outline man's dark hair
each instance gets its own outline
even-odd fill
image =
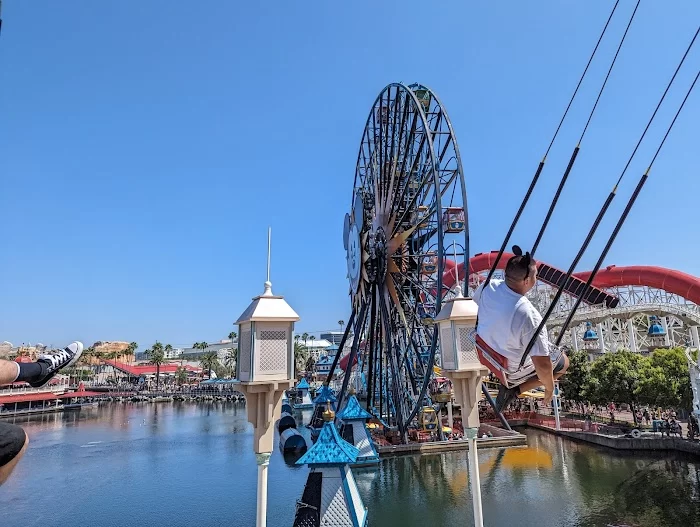
[[[514,280],[525,280],[536,266],[536,262],[527,251],[523,256],[522,249],[515,244],[512,249],[515,256],[512,257],[508,260],[505,271],[506,278]]]

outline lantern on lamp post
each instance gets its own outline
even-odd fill
[[[268,233],[268,271],[263,294],[254,298],[252,302],[236,322],[239,327],[239,356],[236,369],[237,388],[245,394],[248,420],[254,427],[254,448],[258,466],[257,527],[266,527],[267,480],[267,471],[273,446],[274,422],[280,418],[283,393],[294,384],[294,353],[293,338],[294,322],[301,319],[283,298],[272,293],[272,285],[269,279],[270,247],[270,233]]]
[[[461,286],[457,279],[455,296],[444,303],[440,312],[435,320],[439,327],[441,363],[443,375],[451,380],[455,391],[455,399],[460,403],[463,427],[469,444],[469,470],[472,492],[475,526],[483,527],[483,516],[477,453],[477,439],[479,424],[478,404],[482,377],[488,374],[488,369],[481,364],[478,357],[473,336],[476,327],[478,307],[474,300],[463,296]]]
[[[455,398],[460,404],[462,411],[462,418],[465,429],[479,426],[478,408],[477,404],[481,387],[481,378],[489,373],[479,360],[474,342],[473,335],[476,326],[478,307],[474,300],[463,296],[460,285],[456,285],[456,296],[445,302],[435,321],[439,327],[441,367],[445,376],[451,380],[455,391]]]

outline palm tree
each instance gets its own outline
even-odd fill
[[[316,337],[312,335],[308,338],[310,339],[312,344],[312,348],[313,348],[314,342],[316,338]],[[315,352],[315,349],[312,349],[311,354],[313,356]]]
[[[211,379],[211,373],[218,360],[217,352],[213,351],[210,351],[203,354],[200,358],[200,363],[204,369],[208,369],[208,378]]]
[[[238,355],[238,349],[231,349],[227,354],[224,359],[224,366],[231,372],[231,376],[234,377],[235,375],[237,361]]]
[[[343,328],[345,324],[345,321],[341,319],[341,320],[338,321],[338,323],[340,327],[340,331],[341,333],[343,332]]]
[[[303,339],[306,347],[308,347],[308,344],[309,334],[305,332],[306,333],[303,333],[301,338]]]
[[[85,365],[86,364],[88,363],[88,359],[94,358],[95,354],[95,347],[93,346],[89,346],[88,348],[84,349],[83,353],[81,354],[80,361],[84,361]]]
[[[179,365],[175,373],[175,378],[178,385],[180,386],[186,382],[188,376],[187,371],[184,367],[180,366]]]
[[[308,372],[313,372],[315,367],[316,362],[314,358],[312,358],[314,357],[309,355],[305,363],[305,370]]]
[[[228,336],[228,337],[233,343],[233,340],[235,340],[237,336],[237,333],[235,331],[231,331]]]
[[[146,351],[147,356],[152,364],[156,365],[156,389],[159,390],[159,385],[160,367],[165,361],[163,344],[157,341],[152,347],[152,348]]]
[[[164,348],[164,352],[165,350],[166,354],[168,354],[172,353],[173,348],[170,344],[166,344]]]
[[[306,347],[295,341],[294,348],[294,354],[295,372],[301,371],[304,367],[309,357],[308,351]]]
[[[85,348],[78,361],[75,366],[77,371],[79,365],[84,367],[79,368],[78,380],[83,380],[83,374],[86,366],[93,374],[94,370],[92,362],[96,355],[95,349],[94,345],[87,347]]]
[[[103,356],[103,359],[111,360],[115,362],[115,363],[118,362],[118,359],[123,352],[115,350]],[[112,365],[112,369],[113,379],[116,386],[117,383],[117,372],[116,368]]]
[[[128,357],[135,356],[136,349],[138,348],[138,344],[135,342],[131,342],[123,352],[121,352],[120,356],[124,357]]]

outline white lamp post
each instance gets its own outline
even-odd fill
[[[561,430],[560,415],[560,395],[559,384],[556,380],[555,383],[554,392],[552,402],[555,419],[555,430],[559,431]]]
[[[476,325],[478,306],[471,298],[465,298],[462,294],[461,287],[456,285],[457,293],[455,297],[445,302],[435,320],[439,327],[440,335],[440,347],[441,365],[444,375],[452,381],[455,392],[455,399],[460,403],[462,410],[462,417],[465,429],[479,427],[478,403],[481,386],[481,378],[488,374],[488,369],[481,364],[478,357],[473,339],[471,335]]]
[[[296,312],[289,306],[282,296],[273,295],[269,279],[270,237],[268,237],[268,271],[263,294],[254,298],[252,302],[235,323],[239,326],[239,357],[237,363],[237,372],[238,387],[246,396],[248,421],[254,426],[254,449],[258,466],[257,527],[266,527],[267,492],[267,472],[271,453],[273,449],[274,423],[281,415],[282,394],[294,384],[294,358],[293,335],[294,323],[300,319]]]
[[[481,388],[481,378],[489,372],[479,361],[474,342],[471,335],[476,326],[478,306],[472,299],[464,297],[458,279],[455,298],[445,302],[435,321],[439,324],[441,364],[443,374],[452,381],[455,393],[455,398],[461,406],[463,427],[469,443],[469,470],[471,482],[475,527],[483,527],[483,517],[476,441],[479,427],[478,401]]]

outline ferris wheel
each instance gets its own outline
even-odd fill
[[[372,106],[363,133],[358,156],[350,212],[345,215],[344,235],[354,326],[354,342],[349,358],[345,363],[346,378],[340,393],[341,399],[348,388],[349,371],[355,363],[367,396],[367,406],[387,424],[403,433],[422,407],[430,403],[428,386],[434,371],[438,334],[434,319],[450,290],[443,282],[446,258],[468,262],[469,248],[467,196],[459,150],[449,117],[436,95],[425,86],[393,83],[385,87]],[[456,276],[448,282],[463,281],[467,276]],[[449,272],[456,272],[457,266],[450,266]]]

